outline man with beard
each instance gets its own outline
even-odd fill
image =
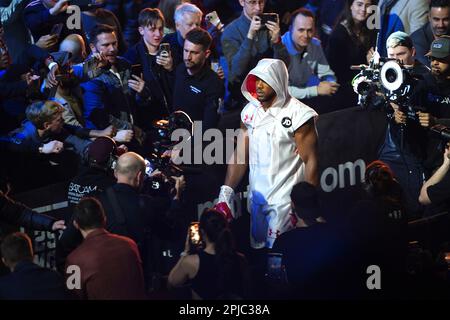
[[[148,102],[148,89],[146,88],[144,80],[137,76],[131,74],[131,65],[125,59],[118,56],[118,42],[115,31],[112,27],[105,25],[98,25],[90,31],[89,37],[90,47],[93,53],[103,54],[106,58],[109,64],[109,69],[104,72],[97,77],[80,85],[84,90],[83,101],[84,99],[84,112],[85,126],[88,128],[96,128],[103,129],[111,125],[120,130],[124,130],[123,132],[126,137],[119,137],[124,141],[129,142],[133,137],[142,144],[144,137],[142,130],[135,125],[134,118],[138,103],[144,105]]]
[[[249,179],[250,183],[248,197],[251,216],[251,246],[256,249],[271,248],[276,238],[281,234],[293,228],[295,224],[292,218],[290,193],[293,186],[302,180],[318,186],[318,168],[317,135],[314,118],[318,115],[314,110],[291,96],[288,91],[288,71],[284,63],[277,59],[262,59],[244,80],[241,90],[244,96],[249,102],[241,113],[241,131],[238,137],[237,147],[228,167],[224,185],[221,187],[217,209],[221,210],[231,218],[231,203],[235,189],[250,166]]]
[[[219,117],[218,113],[219,101],[224,95],[224,87],[222,81],[206,62],[211,53],[210,48],[212,39],[208,32],[200,28],[195,28],[187,33],[184,45],[184,51],[183,56],[184,60],[184,64],[180,64],[177,68],[173,99],[173,109],[183,111],[188,114],[193,121],[202,121],[202,127],[203,131],[208,129],[217,127]]]
[[[432,41],[441,36],[450,34],[450,0],[432,0],[430,4],[430,8],[428,16],[428,23],[413,33],[411,35],[416,51],[417,59],[425,65],[430,66],[430,62],[425,55],[428,51],[431,45]]]
[[[427,108],[430,113],[419,113],[421,125],[429,128],[436,124],[441,124],[446,126],[450,126],[450,36],[443,36],[432,42],[430,52],[426,55],[430,58],[431,64],[431,74],[425,77],[427,88]],[[443,146],[441,140],[431,138],[429,144],[427,158],[425,165],[432,172],[442,164],[442,154]]]

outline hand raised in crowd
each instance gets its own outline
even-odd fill
[[[450,165],[450,143],[449,141],[446,145],[443,156],[443,163],[447,165]]]
[[[109,63],[106,57],[103,53],[95,52],[97,53],[92,53],[92,56],[95,60],[95,68],[101,68],[106,67]]]
[[[51,49],[57,45],[58,41],[58,36],[54,34],[46,34],[48,35],[41,36],[35,44],[37,46],[47,51]]]
[[[174,70],[173,69],[173,59],[171,54],[170,54],[166,57],[160,55],[156,56],[156,63],[162,66],[165,70],[170,71]]]
[[[55,140],[53,140],[43,145],[41,150],[39,151],[42,153],[46,154],[55,153],[59,153],[63,151],[64,149],[64,145],[62,142]]]
[[[132,140],[133,136],[134,135],[132,130],[119,130],[113,138],[116,142],[125,143],[129,142]]]
[[[64,230],[66,229],[65,222],[64,220],[57,220],[59,221],[55,221],[52,225],[52,231]]]
[[[69,0],[58,0],[53,7],[49,9],[49,13],[52,15],[56,15],[67,10],[67,8],[69,5]]]
[[[174,189],[175,193],[174,199],[176,200],[180,200],[182,192],[183,192],[186,186],[186,184],[184,176],[176,177],[177,176],[172,176],[171,179],[173,179],[175,181],[175,185]]]
[[[131,76],[135,79],[129,79],[128,82],[128,86],[139,94],[140,93],[142,92],[145,86],[145,81],[141,77],[135,76],[137,75],[133,75]]]
[[[261,21],[260,17],[256,16],[255,15],[251,21],[251,22],[247,36],[247,38],[252,39],[253,39],[257,32],[261,27]]]
[[[375,52],[374,47],[371,47],[368,51],[366,55],[366,59],[368,64],[369,64]]]
[[[280,42],[280,29],[279,22],[270,21],[268,21],[265,25],[269,31],[271,42],[272,43],[274,44]],[[277,21],[278,21],[278,15],[277,17]]]
[[[428,113],[420,112],[420,111],[416,113],[418,115],[419,119],[420,125],[427,128],[433,126],[435,123],[436,125],[436,118],[431,115]]]
[[[34,81],[39,79],[40,77],[41,76],[35,75],[31,72],[28,72],[28,73],[21,75],[21,79],[26,82],[29,87],[33,82]]]
[[[56,76],[59,70],[59,68],[58,64],[54,64],[50,70],[49,71],[46,78],[46,87],[49,88],[55,87],[58,85],[58,81],[56,78]]]
[[[337,92],[340,85],[337,83],[335,82],[323,81],[319,83],[318,88],[318,95],[321,96],[330,96],[336,93]]]
[[[391,103],[391,105],[394,110],[394,121],[398,124],[406,124],[407,118],[404,112],[400,111],[400,109],[398,105],[394,103]]]
[[[225,78],[225,74],[223,68],[220,66],[218,66],[216,72],[216,73],[221,80],[224,80]]]

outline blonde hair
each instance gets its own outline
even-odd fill
[[[26,111],[26,115],[27,119],[33,123],[37,129],[44,129],[44,123],[50,122],[58,115],[63,112],[63,108],[58,102],[51,100],[44,101],[39,101],[34,103],[29,106]]]

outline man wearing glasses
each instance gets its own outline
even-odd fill
[[[266,2],[265,0],[239,0],[243,10],[241,16],[233,21],[225,28],[222,38],[222,44],[223,50],[228,66],[228,78],[229,88],[231,95],[233,108],[241,108],[245,102],[240,90],[241,85],[243,80],[250,70],[255,67],[259,60],[263,58],[275,58],[283,60],[287,65],[289,56],[285,47],[281,41],[280,32],[279,17],[274,15],[266,22],[261,20]]]

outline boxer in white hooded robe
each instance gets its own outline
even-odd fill
[[[248,207],[251,214],[251,244],[253,248],[271,247],[277,236],[289,230],[295,226],[295,219],[291,212],[290,195],[293,186],[302,180],[318,186],[317,139],[315,123],[317,112],[288,94],[288,71],[285,65],[281,60],[273,59],[262,59],[254,69],[250,71],[243,83],[241,90],[245,97],[249,102],[241,112],[241,131],[238,138],[238,144],[228,168],[225,180],[225,184],[221,187],[218,206],[225,202],[230,208],[234,191],[249,167],[249,179],[250,185],[248,199]]]

